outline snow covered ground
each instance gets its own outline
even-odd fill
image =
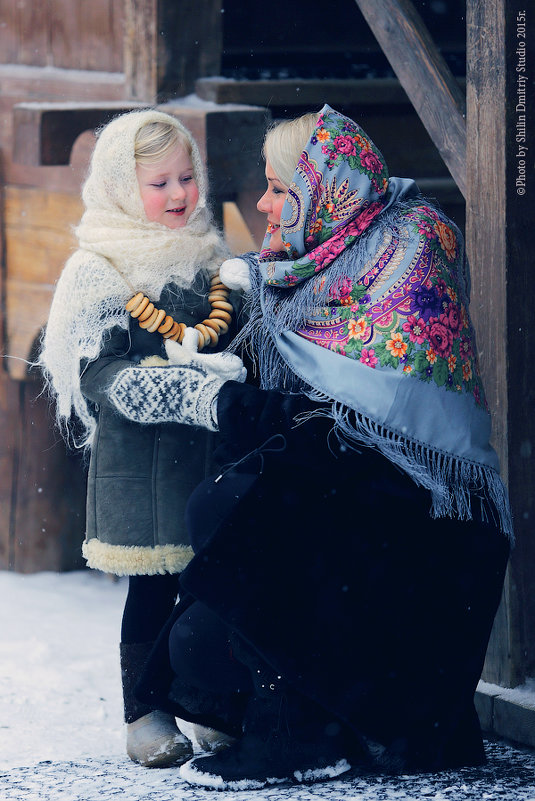
[[[0,801],[196,801],[248,801],[411,801],[421,799],[427,801],[535,801],[535,754],[500,743],[487,743],[489,762],[485,767],[433,775],[392,777],[360,776],[323,784],[220,794],[191,787],[179,779],[176,769],[148,770],[132,764],[125,755],[118,649],[121,614],[126,590],[126,580],[114,582],[108,577],[90,570],[71,573],[40,573],[27,576],[0,571]]]

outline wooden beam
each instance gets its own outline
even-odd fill
[[[156,101],[158,90],[158,0],[124,0],[124,26],[123,61],[126,84],[126,99],[152,104]]]
[[[503,478],[507,480],[508,451],[507,440],[507,387],[505,378],[507,373],[506,334],[506,237],[504,196],[492,190],[498,186],[505,187],[506,173],[505,144],[505,112],[506,90],[505,67],[505,17],[493,4],[472,2],[467,9],[467,162],[467,250],[471,265],[472,291],[470,311],[478,332],[478,352],[489,404],[493,412],[493,440],[500,459]],[[509,598],[514,602],[509,570],[501,606],[491,636],[483,677],[489,682],[504,686],[512,686],[520,682],[520,673],[514,669],[518,656],[518,639],[515,635],[515,625]]]
[[[15,134],[13,141],[13,161],[20,164],[39,166],[69,165],[72,148],[79,135],[88,130],[92,131],[108,122],[114,117],[138,107],[144,107],[143,103],[119,101],[103,101],[96,103],[21,103],[13,106],[13,127]]]
[[[358,99],[358,103],[375,106],[410,105],[410,101],[399,81],[395,78],[363,79],[321,79],[235,80],[222,77],[199,78],[195,85],[196,94],[204,100],[220,104],[229,103],[248,104],[267,107],[278,106],[300,106],[320,109],[323,100],[336,108]]]
[[[466,196],[466,128],[464,116],[464,98],[458,84],[435,45],[425,25],[410,0],[355,0],[442,157],[462,193]]]
[[[535,563],[535,461],[533,453],[535,446],[535,379],[529,367],[535,347],[533,316],[535,289],[531,254],[533,222],[535,215],[535,126],[526,124],[528,112],[535,107],[535,90],[526,55],[535,34],[535,22],[518,0],[469,0],[467,7],[467,251],[471,263],[472,285],[471,313],[477,328],[479,357],[493,419],[494,441],[511,497],[517,544],[513,551],[503,600],[491,640],[484,675],[487,681],[506,686],[516,686],[535,672],[535,597],[532,568]]]
[[[195,81],[202,76],[220,75],[223,46],[223,17],[222,0],[179,0],[159,0],[159,30],[164,33],[161,37],[159,54],[161,73],[159,77],[158,98],[161,102],[177,96],[182,97],[195,91]]]
[[[125,0],[124,13],[124,68],[128,99],[152,104],[176,97],[182,97],[194,91],[195,80],[200,77],[220,74],[223,42],[222,11],[222,0],[160,0]]]

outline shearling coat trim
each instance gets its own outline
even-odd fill
[[[183,571],[193,556],[193,551],[190,546],[178,545],[170,545],[150,547],[115,545],[104,543],[95,538],[83,542],[82,549],[83,555],[89,567],[119,576],[128,575],[136,575],[175,574]]]

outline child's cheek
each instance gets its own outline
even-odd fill
[[[161,197],[153,193],[145,193],[143,200],[145,213],[149,221],[156,221],[157,219],[163,211],[163,207],[164,205]]]

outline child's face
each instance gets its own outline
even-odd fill
[[[172,153],[161,161],[150,165],[137,164],[136,169],[140,193],[147,219],[152,222],[158,222],[171,229],[178,229],[186,225],[198,202],[199,193],[196,183],[190,157],[182,146],[178,146]]]

